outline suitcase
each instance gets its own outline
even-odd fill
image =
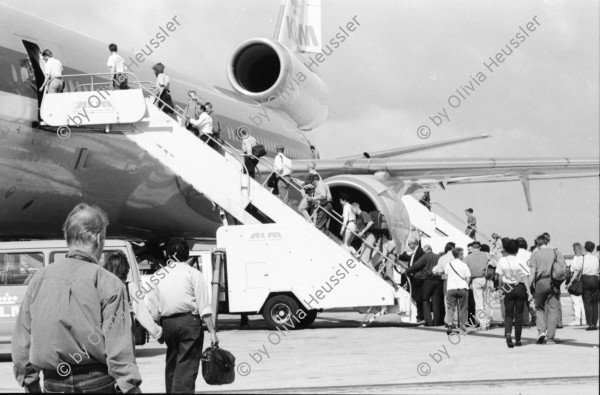
[[[235,358],[232,353],[216,346],[211,346],[206,348],[202,355],[202,374],[206,383],[210,385],[215,385],[230,384],[234,382],[235,378]]]

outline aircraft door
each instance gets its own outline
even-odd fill
[[[41,52],[38,45],[26,40],[22,40],[28,55],[34,74],[37,93],[38,101],[38,119],[40,119],[39,114],[39,108],[40,108],[43,96],[43,91],[40,93],[40,89],[44,82],[45,78],[45,74],[43,70],[43,66],[42,61]]]

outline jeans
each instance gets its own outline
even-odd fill
[[[528,296],[526,288],[523,283],[518,283],[510,289],[507,286],[504,290],[504,299],[506,320],[505,321],[505,336],[510,336],[512,333],[513,321],[515,325],[515,340],[520,341],[521,339],[524,305],[527,301]]]
[[[452,325],[453,319],[456,311],[458,311],[458,328],[464,328],[467,321],[468,309],[468,289],[448,289],[446,295],[447,305],[445,317],[445,323],[448,325]]]
[[[203,342],[203,331],[200,317],[190,314],[185,314],[173,318],[165,317],[163,320],[163,334],[167,348],[165,374],[166,393],[195,393],[195,382],[199,371]]]
[[[491,297],[490,292],[492,288],[491,282],[483,277],[479,277],[472,280],[473,295],[475,304],[475,316],[480,325],[481,328],[489,327],[492,313],[491,310]]]
[[[558,321],[558,309],[560,293],[555,287],[551,286],[549,278],[545,278],[536,282],[535,289],[536,319],[536,325],[539,333],[541,334],[547,332],[546,335],[548,339],[554,339],[555,334]]]
[[[583,288],[583,292],[582,296],[587,324],[587,325],[592,326],[597,325],[598,321],[599,292],[598,276],[582,275],[581,278]]]
[[[63,378],[49,377],[45,374],[44,375],[43,391],[46,393],[116,393],[115,384],[115,380],[105,372],[96,371],[92,371],[87,373],[76,373]]]

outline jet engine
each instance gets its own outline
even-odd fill
[[[361,210],[367,212],[376,210],[382,212],[385,217],[392,237],[396,244],[396,251],[399,255],[406,249],[411,233],[411,225],[408,211],[401,199],[403,192],[399,191],[398,184],[372,175],[341,175],[325,179],[332,193],[334,211],[342,214],[342,208],[338,198],[342,192],[350,196],[350,201],[359,203]],[[331,221],[329,230],[339,233],[340,225]]]
[[[321,124],[328,117],[328,89],[321,79],[305,65],[300,57],[278,42],[274,40],[263,38],[256,38],[245,41],[236,48],[229,59],[227,73],[229,81],[235,91],[264,105],[281,111],[290,116],[301,130],[310,130]]]

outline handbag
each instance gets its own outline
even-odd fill
[[[258,158],[265,156],[267,154],[266,150],[262,144],[257,144],[253,146],[252,145],[251,153],[252,151],[252,155]]]
[[[206,348],[201,357],[202,365],[202,374],[206,383],[210,385],[215,385],[230,384],[234,382],[235,378],[235,358],[232,353],[218,347],[218,345],[212,345]]]
[[[581,281],[581,277],[583,270],[584,262],[585,258],[583,257],[582,256],[583,261],[582,262],[582,266],[577,278],[573,279],[566,290],[570,293],[569,294],[576,296],[581,296],[583,292],[583,286]]]

